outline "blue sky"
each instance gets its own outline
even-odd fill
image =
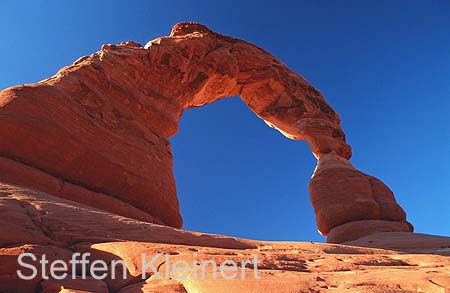
[[[133,40],[144,44],[150,39],[169,34],[172,24],[182,21],[198,21],[221,33],[241,38],[261,46],[276,56],[318,88],[341,116],[343,126],[354,153],[351,162],[362,171],[380,178],[392,189],[417,231],[450,236],[450,1],[379,1],[229,1],[83,1],[31,1],[5,0],[0,2],[0,88],[38,81],[52,75],[60,68],[71,63],[79,57],[99,50],[102,44]],[[277,240],[324,241],[317,233],[307,185],[316,163],[305,142],[289,140],[265,125],[236,97],[187,111],[181,121],[180,134],[172,139],[178,192],[186,229],[258,239]]]

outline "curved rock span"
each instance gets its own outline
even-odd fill
[[[81,58],[58,72],[55,76],[35,84],[17,86],[3,90],[0,94],[0,181],[30,187],[47,193],[138,220],[163,224],[180,228],[182,224],[172,167],[173,160],[169,140],[175,134],[182,114],[185,109],[204,105],[225,97],[240,96],[252,111],[269,125],[291,139],[307,141],[318,162],[309,187],[319,230],[331,242],[342,242],[356,239],[371,233],[383,231],[412,231],[412,226],[406,222],[405,213],[397,203],[391,191],[380,180],[359,171],[350,164],[351,148],[346,143],[338,115],[315,88],[268,52],[247,42],[218,34],[197,23],[181,23],[174,26],[170,35],[153,40],[143,47],[133,42],[125,42],[118,45],[104,45],[100,51]]]

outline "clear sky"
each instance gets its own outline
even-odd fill
[[[392,189],[417,231],[450,236],[450,0],[324,1],[320,0],[296,1],[36,1],[2,0],[0,4],[0,89],[18,84],[35,82],[50,76],[79,57],[99,50],[102,44],[133,40],[144,44],[149,40],[170,33],[171,25],[181,21],[198,21],[221,33],[241,38],[265,48],[318,88],[339,114],[354,154],[351,162],[362,171],[380,178]],[[316,231],[307,185],[315,166],[315,160],[305,142],[289,140],[265,125],[237,97],[185,112],[178,135],[172,139],[178,192],[186,229],[258,239],[279,240],[323,241]]]

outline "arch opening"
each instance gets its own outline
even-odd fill
[[[246,238],[272,240],[323,241],[315,231],[314,213],[309,200],[307,186],[316,161],[305,143],[287,139],[266,125],[248,109],[238,96],[217,101],[211,104],[185,111],[180,121],[180,132],[171,139],[174,162],[174,170],[181,213],[184,220],[184,229]]]

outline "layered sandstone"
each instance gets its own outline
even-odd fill
[[[323,235],[328,235],[327,242],[338,243],[357,239],[375,232],[393,232],[397,231],[412,232],[414,227],[406,221],[406,214],[396,201],[392,191],[381,181],[354,168],[349,161],[331,152],[326,154],[319,154],[317,166],[309,184],[310,196],[315,212],[318,230]]]
[[[405,213],[396,202],[392,192],[380,181],[357,170],[350,165],[351,148],[346,143],[338,115],[315,88],[276,58],[260,48],[241,40],[218,34],[197,23],[181,23],[174,26],[170,35],[150,41],[145,47],[132,42],[103,46],[99,52],[83,57],[61,70],[53,77],[35,84],[18,86],[0,92],[0,181],[31,187],[64,198],[135,219],[177,227],[183,226],[172,169],[173,160],[169,140],[177,131],[178,124],[184,110],[214,102],[221,98],[239,95],[252,111],[268,124],[289,138],[307,141],[318,160],[318,166],[309,186],[319,230],[324,235],[331,233],[329,241],[336,242],[351,240],[378,231],[411,231],[413,227],[406,222]]]
[[[3,158],[0,166],[4,171],[0,176],[1,181],[21,184],[127,216],[177,227],[182,225],[172,168],[172,155],[169,140],[176,133],[180,117],[185,109],[211,103],[221,98],[239,95],[252,110],[268,124],[292,139],[306,139],[315,154],[333,151],[346,159],[351,156],[351,149],[346,143],[338,116],[316,89],[274,57],[262,49],[243,41],[215,33],[202,25],[193,23],[181,23],[174,27],[169,37],[163,37],[151,41],[144,47],[132,42],[103,46],[99,52],[83,57],[61,70],[53,77],[35,84],[12,87],[0,92],[0,137],[0,154]],[[117,201],[125,203],[121,208]]]
[[[257,241],[186,231],[127,218],[37,191],[12,185],[0,184],[0,220],[2,228],[0,232],[0,292],[14,293],[41,292],[163,292],[167,293],[180,292],[224,293],[235,292],[445,292],[450,288],[450,238],[402,232],[389,232],[377,233],[341,245],[337,244]],[[90,277],[83,279],[81,268],[77,268],[75,279],[69,277],[62,280],[41,278],[42,272],[39,264],[37,277],[29,281],[21,280],[15,272],[19,270],[28,274],[17,262],[18,255],[25,252],[34,253],[39,259],[44,253],[49,261],[59,260],[68,261],[74,253],[91,253],[88,261],[102,260],[110,264],[115,260],[123,260],[126,265],[125,279],[122,271],[118,271],[116,279],[112,279],[110,275],[100,281]],[[258,279],[254,278],[253,265],[238,268],[245,271],[246,278],[225,279],[219,274],[214,280],[214,269],[208,266],[203,279],[191,274],[184,280],[175,278],[159,280],[155,272],[165,275],[167,267],[165,257],[158,258],[155,262],[156,272],[142,265],[142,254],[152,257],[159,252],[170,253],[169,262],[173,263],[178,260],[193,261],[213,260],[219,264],[228,259],[241,264],[243,260],[258,258]],[[27,259],[27,264],[36,264]],[[142,277],[143,270],[147,275]]]

